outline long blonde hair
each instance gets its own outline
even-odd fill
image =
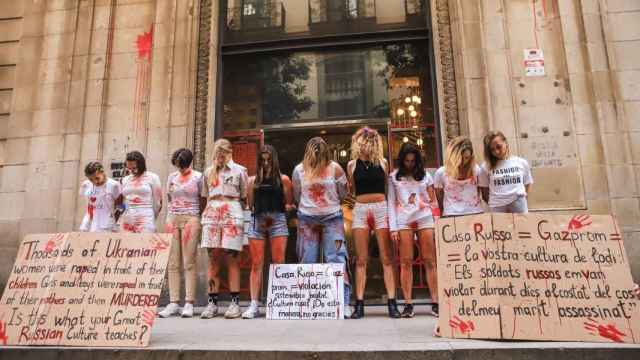
[[[351,141],[351,158],[356,161],[364,151],[368,154],[370,160],[374,165],[379,166],[384,163],[384,150],[382,138],[376,130],[368,127],[363,127],[355,132]]]
[[[308,179],[322,176],[324,171],[331,163],[330,152],[327,143],[320,137],[314,137],[307,142],[303,162],[304,177]]]
[[[208,173],[207,180],[209,184],[213,184],[217,180],[218,176],[217,158],[219,153],[225,153],[225,163],[231,160],[232,154],[232,146],[229,140],[222,138],[214,142],[213,147],[213,154],[212,165],[205,171]]]
[[[458,136],[450,141],[446,150],[445,169],[445,173],[449,178],[454,179],[462,178],[467,179],[475,175],[476,162],[474,154],[472,142],[469,138],[462,136]],[[472,156],[468,164],[463,164],[463,155],[465,151],[470,151]]]

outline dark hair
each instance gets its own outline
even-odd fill
[[[177,149],[173,154],[171,158],[171,164],[181,169],[185,169],[192,165],[193,155],[192,151],[186,148]]]
[[[97,172],[104,172],[104,168],[102,164],[98,161],[90,161],[85,167],[84,172],[86,177],[92,176],[93,175]]]
[[[267,145],[262,146],[258,154],[257,159],[257,170],[254,184],[262,184],[265,180],[264,176],[262,158],[261,160],[262,154],[268,153],[271,157],[271,169],[270,167],[271,180],[274,185],[279,186],[281,185],[281,174],[279,164],[278,155],[276,149],[271,145],[265,144]]]
[[[509,149],[507,140],[504,134],[500,131],[491,131],[483,138],[484,148],[484,155],[486,163],[489,165],[489,170],[495,169],[497,163],[500,159],[493,155],[491,148],[491,143],[496,137],[500,137],[505,143],[507,147],[506,152],[507,158],[509,155]]]
[[[396,180],[400,181],[403,176],[411,175],[415,180],[420,181],[425,177],[425,171],[422,157],[421,153],[419,149],[413,145],[408,143],[404,143],[401,147],[399,152],[398,159],[398,165],[397,163],[398,170],[396,174]],[[415,158],[415,164],[414,168],[410,173],[406,168],[405,170],[404,161],[408,154],[414,154]]]
[[[141,152],[137,151],[132,151],[126,154],[126,161],[135,161],[137,165],[138,174],[141,175],[145,172],[146,172],[146,163],[144,155]]]

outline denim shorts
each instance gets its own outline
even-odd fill
[[[268,212],[252,216],[248,229],[248,237],[251,239],[263,240],[267,238],[272,239],[276,237],[288,237],[289,233],[288,231],[287,220],[285,214],[280,212]]]
[[[367,229],[372,230],[385,229],[389,229],[388,208],[386,200],[381,202],[369,203],[356,203],[353,212],[352,229]]]

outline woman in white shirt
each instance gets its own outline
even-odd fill
[[[156,232],[155,221],[159,214],[162,208],[162,191],[160,179],[157,174],[147,171],[145,157],[138,151],[132,151],[126,155],[126,166],[130,174],[123,179],[122,184],[122,188],[123,202],[126,208],[121,218],[121,228],[123,232],[144,233],[152,233]]]
[[[193,305],[195,298],[197,278],[196,260],[201,231],[200,216],[204,204],[204,200],[201,196],[203,177],[201,173],[192,169],[193,154],[190,149],[183,148],[174,152],[171,159],[171,164],[178,169],[168,176],[167,183],[168,209],[165,228],[165,232],[173,234],[171,249],[167,266],[170,303],[164,310],[157,314],[164,318],[177,314],[179,309],[178,303],[180,299],[181,275],[180,266],[184,267],[185,289],[185,304],[180,315],[185,318],[193,317]]]
[[[478,185],[478,176],[481,168],[476,164],[472,144],[469,138],[461,136],[455,138],[450,141],[447,147],[445,162],[445,166],[440,167],[436,172],[434,178],[434,184],[439,206],[444,216],[457,216],[482,213],[481,197]]]
[[[331,160],[329,149],[325,141],[319,137],[314,137],[307,144],[303,162],[296,166],[292,174],[293,181],[294,197],[298,204],[298,215],[297,250],[300,263],[317,263],[321,246],[327,263],[333,263],[344,264],[344,300],[345,318],[351,317],[351,312],[349,307],[350,287],[347,268],[348,264],[348,255],[344,235],[344,226],[341,202],[347,194],[347,181],[345,173],[339,164]]]
[[[207,198],[207,204],[202,217],[202,247],[207,249],[209,261],[208,273],[209,277],[208,297],[208,304],[206,308],[201,314],[201,318],[207,319],[216,316],[218,312],[217,299],[220,286],[219,270],[222,258],[226,258],[228,280],[231,297],[231,302],[225,314],[225,319],[239,318],[242,314],[239,304],[240,278],[240,253],[244,244],[244,209],[247,196],[247,186],[248,180],[247,169],[232,160],[232,145],[227,139],[219,139],[213,145],[213,164],[205,170],[202,191],[202,196]]]
[[[117,231],[114,215],[116,204],[120,201],[121,189],[120,183],[106,176],[103,165],[97,161],[92,161],[86,165],[84,172],[87,179],[82,184],[80,188],[80,196],[84,196],[87,200],[87,207],[86,212],[80,227],[80,231],[87,232],[113,232]]]
[[[483,198],[489,205],[491,212],[514,213],[528,213],[528,208],[527,196],[533,183],[530,166],[525,159],[510,155],[509,146],[503,133],[498,131],[492,131],[484,137],[484,150],[485,162],[482,167],[479,180]]]
[[[401,286],[405,300],[405,306],[402,313],[402,317],[413,317],[414,313],[412,301],[413,272],[414,240],[417,235],[421,259],[424,265],[431,296],[433,300],[432,310],[437,316],[438,310],[438,303],[436,257],[434,237],[434,218],[431,210],[437,207],[432,178],[425,170],[420,150],[409,143],[404,143],[400,150],[398,158],[398,169],[391,173],[388,182],[388,193],[389,217],[391,236],[394,242],[399,243],[400,267],[400,278]]]

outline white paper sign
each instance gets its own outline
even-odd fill
[[[543,51],[540,49],[524,49],[524,59],[525,75],[529,77],[540,76],[545,76],[544,57]]]
[[[344,264],[272,264],[270,267],[266,317],[275,320],[320,320],[343,319],[344,313]]]

